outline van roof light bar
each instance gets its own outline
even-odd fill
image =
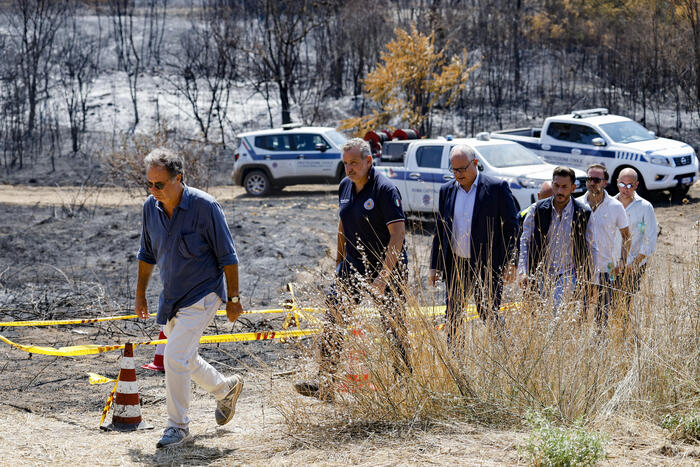
[[[289,130],[303,127],[303,125],[304,124],[296,122],[298,123],[289,123],[283,124],[281,125],[282,129],[287,130]]]
[[[572,111],[573,118],[582,118],[594,116],[608,115],[608,108],[594,108],[592,109],[588,109],[576,110]]]

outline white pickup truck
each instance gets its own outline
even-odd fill
[[[606,108],[575,111],[567,115],[552,116],[546,119],[542,128],[526,128],[491,132],[491,138],[514,141],[539,154],[546,162],[583,169],[594,163],[603,163],[611,177],[609,188],[612,193],[617,191],[614,182],[622,168],[630,167],[636,170],[640,180],[639,191],[668,190],[677,195],[684,195],[698,177],[698,159],[694,150],[691,146],[682,142],[658,137],[636,122],[626,117],[609,114]]]
[[[466,144],[474,149],[479,160],[478,168],[482,173],[506,180],[509,184],[519,209],[523,209],[536,200],[536,194],[543,182],[551,180],[555,166],[544,162],[533,152],[516,143],[502,140],[491,140],[487,133],[481,133],[475,138],[413,140],[409,142],[405,155],[399,160],[395,157],[387,158],[383,152],[381,159],[375,161],[375,169],[390,179],[398,188],[401,193],[404,211],[421,215],[437,212],[440,186],[453,178],[449,163],[449,153],[456,144]],[[585,186],[585,172],[576,169],[576,194],[582,194]]]

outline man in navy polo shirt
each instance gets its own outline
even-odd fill
[[[406,331],[403,313],[403,291],[407,278],[407,258],[404,246],[405,228],[405,215],[401,206],[401,197],[397,188],[381,174],[374,171],[369,143],[354,137],[344,145],[342,157],[347,177],[340,183],[339,190],[340,217],[337,237],[336,280],[328,297],[327,323],[324,327],[320,341],[321,360],[318,381],[297,383],[294,388],[300,394],[325,400],[333,400],[333,381],[342,348],[342,335],[351,311],[349,307],[358,302],[362,291],[369,291],[377,303],[382,321],[401,361],[393,362],[399,372],[402,364],[410,371],[407,354]]]
[[[158,265],[163,286],[158,307],[157,322],[164,325],[164,332],[168,338],[164,354],[168,419],[168,425],[156,447],[174,446],[190,441],[188,412],[191,395],[191,379],[217,399],[215,418],[218,425],[227,424],[234,415],[236,402],[243,387],[243,379],[237,375],[226,378],[198,355],[199,339],[224,300],[228,318],[233,323],[243,311],[239,298],[238,283],[238,261],[233,242],[221,206],[208,193],[184,185],[183,159],[171,150],[159,148],[152,151],[144,160],[147,171],[147,185],[152,194],[144,203],[136,295],[134,309],[141,319],[149,318],[146,291],[154,266]]]

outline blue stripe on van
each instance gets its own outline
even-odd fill
[[[648,162],[648,161],[643,154],[624,151],[617,151],[615,154],[615,158],[625,160],[629,160],[641,162]]]
[[[333,152],[317,153],[309,153],[301,151],[291,152],[287,151],[276,153],[270,153],[262,155],[255,152],[254,147],[246,138],[242,138],[245,144],[245,147],[252,159],[257,160],[289,160],[298,159],[298,156],[303,155],[305,160],[332,160],[341,158],[341,154]]]

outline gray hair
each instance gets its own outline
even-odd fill
[[[474,149],[469,146],[465,144],[456,144],[451,150],[449,156],[450,162],[454,156],[461,154],[467,157],[470,162],[474,160],[476,156]]]
[[[164,147],[160,147],[153,150],[143,159],[147,170],[151,167],[165,167],[171,178],[175,178],[178,174],[182,175],[184,182],[184,161],[182,157],[173,150]]]
[[[342,149],[343,153],[356,149],[360,151],[361,155],[365,158],[371,155],[371,151],[370,146],[368,142],[360,138],[351,138],[343,145]]]

